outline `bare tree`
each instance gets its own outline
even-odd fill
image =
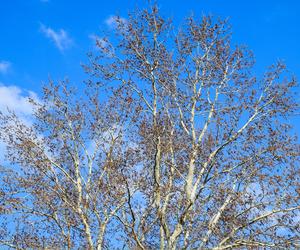
[[[7,146],[7,158],[12,164],[1,169],[2,186],[0,211],[3,224],[0,243],[18,249],[197,249],[296,249],[300,247],[299,236],[300,201],[299,170],[299,146],[288,122],[298,108],[294,92],[296,80],[288,74],[283,64],[279,62],[269,68],[260,80],[252,74],[253,58],[247,48],[231,45],[228,22],[205,16],[199,21],[192,17],[187,18],[184,25],[178,30],[173,27],[172,21],[161,18],[157,6],[148,9],[134,12],[127,20],[116,18],[115,35],[111,38],[103,38],[97,42],[99,52],[89,55],[90,63],[84,67],[90,77],[86,84],[84,93],[76,92],[65,82],[56,85],[51,82],[44,90],[44,97],[41,102],[31,101],[35,108],[33,125],[27,125],[12,112],[1,114],[0,136]]]
[[[28,126],[13,113],[1,114],[1,136],[8,148],[7,158],[12,164],[9,168],[3,169],[2,176],[3,189],[0,196],[3,201],[1,208],[2,213],[8,215],[8,220],[14,218],[12,234],[8,234],[9,228],[4,228],[1,241],[18,249],[37,248],[61,249],[61,247],[74,248],[101,249],[108,223],[126,201],[124,175],[127,171],[126,161],[131,161],[130,152],[132,148],[124,139],[122,112],[114,113],[110,107],[112,103],[100,104],[100,99],[97,92],[86,92],[85,100],[79,100],[73,89],[67,89],[67,83],[61,83],[56,87],[51,82],[48,88],[44,88],[44,97],[41,104],[31,100],[36,110],[33,126]],[[132,159],[131,164],[135,164],[136,159]]]

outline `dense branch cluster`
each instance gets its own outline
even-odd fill
[[[12,112],[3,112],[0,116],[0,137],[7,147],[7,162],[0,170],[1,183],[0,196],[0,244],[17,249],[245,249],[299,249],[300,193],[299,143],[292,133],[287,118],[294,114],[298,107],[293,91],[297,81],[287,75],[284,64],[278,63],[269,68],[261,80],[257,78],[251,72],[253,61],[251,53],[245,48],[232,45],[227,22],[204,16],[200,21],[191,16],[179,30],[173,27],[172,21],[163,19],[155,6],[146,10],[137,11],[126,20],[118,18],[114,36],[97,42],[100,51],[89,55],[90,62],[84,68],[90,77],[85,86],[74,90],[68,82],[51,83],[44,88],[44,96],[40,101],[30,100],[35,111],[32,123],[25,122]]]

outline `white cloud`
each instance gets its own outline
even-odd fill
[[[33,120],[33,108],[32,104],[28,100],[29,97],[33,99],[38,102],[40,102],[37,94],[31,91],[24,91],[18,87],[13,85],[8,86],[3,85],[0,81],[0,111],[6,114],[8,110],[14,111],[17,116],[27,125],[31,125]],[[5,162],[4,156],[6,151],[6,144],[2,141],[0,141],[0,164]]]
[[[117,28],[118,24],[120,23],[124,25],[128,24],[127,23],[127,19],[119,16],[117,16],[112,15],[108,17],[105,21],[106,25],[111,28],[113,29]]]
[[[6,86],[0,83],[0,109],[3,113],[4,112],[8,109],[14,111],[17,115],[24,116],[32,115],[33,111],[33,108],[28,99],[29,97],[38,100],[37,94],[31,91],[22,91],[19,87],[15,86]]]
[[[8,72],[11,67],[11,63],[7,61],[0,61],[0,73],[5,74]]]
[[[61,51],[62,51],[69,48],[73,45],[73,41],[72,40],[69,36],[67,32],[63,29],[58,30],[56,31],[49,27],[47,27],[43,24],[41,24],[40,27],[41,32],[45,34],[45,36],[54,42],[57,48]]]

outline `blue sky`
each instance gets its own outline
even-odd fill
[[[40,93],[42,83],[47,81],[49,76],[55,80],[63,79],[67,77],[77,84],[81,84],[86,77],[81,68],[80,64],[87,61],[86,52],[93,50],[93,40],[90,36],[99,34],[104,29],[109,29],[109,17],[118,14],[126,19],[128,9],[133,9],[137,6],[144,6],[147,1],[132,1],[112,0],[108,1],[92,0],[2,0],[0,8],[0,30],[1,34],[0,47],[0,86],[16,86],[21,89]],[[229,17],[233,33],[233,42],[240,44],[246,44],[255,54],[256,62],[255,71],[260,74],[265,70],[267,66],[282,58],[294,74],[300,78],[300,1],[294,0],[259,0],[246,1],[230,0],[188,0],[182,1],[176,0],[157,0],[158,4],[164,16],[172,16],[176,23],[180,24],[185,16],[193,12],[195,15],[210,14],[220,16],[224,18]],[[20,99],[21,92],[15,93],[15,100]],[[4,101],[2,97],[2,105]]]
[[[43,85],[50,77],[56,81],[67,77],[75,84],[80,85],[86,77],[80,65],[87,62],[86,53],[94,49],[94,42],[91,37],[101,34],[101,30],[109,28],[113,15],[119,15],[126,18],[128,10],[132,10],[137,6],[143,7],[148,0],[112,0],[106,1],[102,0],[0,0],[0,112],[8,106],[24,117],[31,114],[32,110],[26,99],[26,96],[36,97],[40,93]],[[255,70],[258,74],[262,74],[268,66],[280,59],[284,60],[290,70],[300,81],[300,0],[294,0],[192,0],[157,0],[158,5],[165,16],[172,17],[177,24],[181,23],[185,16],[193,13],[197,16],[204,14],[211,14],[225,18],[229,17],[232,28],[234,43],[247,45],[254,53],[256,60]],[[300,117],[291,120],[296,132],[300,137]],[[4,145],[0,143],[0,163],[3,159]],[[297,101],[300,101],[299,92]]]

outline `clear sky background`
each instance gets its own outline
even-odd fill
[[[101,34],[101,29],[108,29],[111,24],[111,16],[118,15],[126,18],[128,11],[133,9],[137,6],[143,6],[148,2],[139,0],[132,1],[118,0],[103,1],[99,0],[0,0],[0,110],[7,101],[16,106],[24,104],[23,91],[32,91],[39,94],[43,83],[47,82],[49,76],[55,80],[63,79],[67,77],[75,84],[81,84],[86,77],[80,65],[87,62],[86,52],[93,50],[94,44],[93,35]],[[249,1],[233,0],[157,0],[158,5],[165,16],[173,17],[176,23],[180,24],[185,16],[193,12],[197,16],[204,14],[213,14],[224,18],[229,17],[232,27],[234,43],[247,45],[254,53],[256,60],[255,71],[259,74],[263,73],[267,66],[282,58],[287,65],[289,70],[294,73],[300,80],[300,0],[253,0]],[[300,121],[298,117],[292,122],[300,128]]]

